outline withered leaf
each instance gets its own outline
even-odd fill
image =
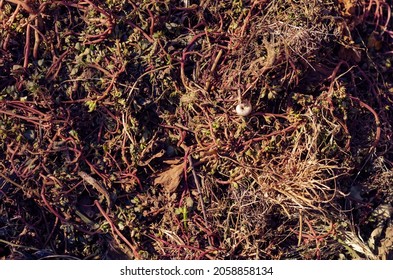
[[[157,153],[153,155],[149,158],[146,160],[140,160],[139,165],[140,166],[144,166],[148,165],[151,161],[157,158],[158,158],[162,157],[165,153],[165,150],[161,149],[163,150],[161,150]]]
[[[170,165],[170,166],[158,174],[154,179],[154,184],[163,186],[164,189],[169,192],[172,193],[176,191],[181,181],[183,172],[183,167],[184,165],[182,159],[178,159],[176,160],[169,160],[164,162],[172,165]]]

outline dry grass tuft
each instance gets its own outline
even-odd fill
[[[387,175],[392,167],[393,77],[391,1],[243,1],[193,1],[185,8],[182,1],[56,1],[0,1],[0,213],[0,252],[4,252],[4,258],[62,258],[219,259],[346,258],[365,257],[390,256],[391,228],[384,219],[367,232],[375,209],[392,201],[388,187],[378,188],[379,181],[366,185],[362,194],[357,187],[369,177],[380,173],[376,159],[381,159]],[[252,104],[252,112],[244,117],[235,114],[238,103]],[[361,234],[372,238],[371,248],[359,243]],[[359,254],[350,249],[353,244],[367,253]]]

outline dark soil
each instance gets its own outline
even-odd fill
[[[391,17],[392,0],[284,1],[167,1],[103,1],[3,0],[0,6],[0,259],[393,259],[393,169],[392,127],[393,119],[393,21]]]

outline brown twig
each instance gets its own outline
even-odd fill
[[[111,198],[107,190],[103,187],[93,178],[89,175],[82,171],[79,171],[78,174],[81,178],[89,184],[100,193],[104,196],[106,200],[108,205],[107,211],[108,213],[111,208],[112,204]]]
[[[99,210],[101,214],[102,214],[109,224],[111,228],[113,235],[118,235],[127,245],[132,251],[136,259],[141,259],[140,255],[139,255],[137,247],[132,245],[117,228],[114,224],[113,222],[107,214],[102,208],[100,204],[96,199],[94,202],[94,203]]]
[[[15,4],[19,6],[19,5],[24,9],[30,14],[36,14],[36,12],[28,5],[27,1],[19,0],[5,0],[5,1]]]
[[[208,227],[208,224],[206,212],[205,208],[204,201],[200,184],[194,166],[191,154],[189,154],[188,157],[188,161],[190,165],[192,174],[194,179],[195,184],[197,188],[198,193],[198,197],[205,224],[206,227]],[[211,241],[212,240],[208,239],[209,245],[212,246]]]

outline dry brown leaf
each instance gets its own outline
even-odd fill
[[[157,158],[158,158],[162,157],[165,153],[165,150],[161,149],[163,150],[161,150],[157,153],[153,155],[149,158],[145,160],[140,160],[139,165],[140,166],[144,166],[148,165],[151,161]]]
[[[183,171],[183,167],[184,165],[181,159],[176,159],[178,160],[172,160],[164,161],[166,162],[164,163],[171,164],[171,166],[158,174],[154,179],[154,184],[163,186],[165,190],[171,193],[175,192],[177,189],[179,185],[182,178]]]

